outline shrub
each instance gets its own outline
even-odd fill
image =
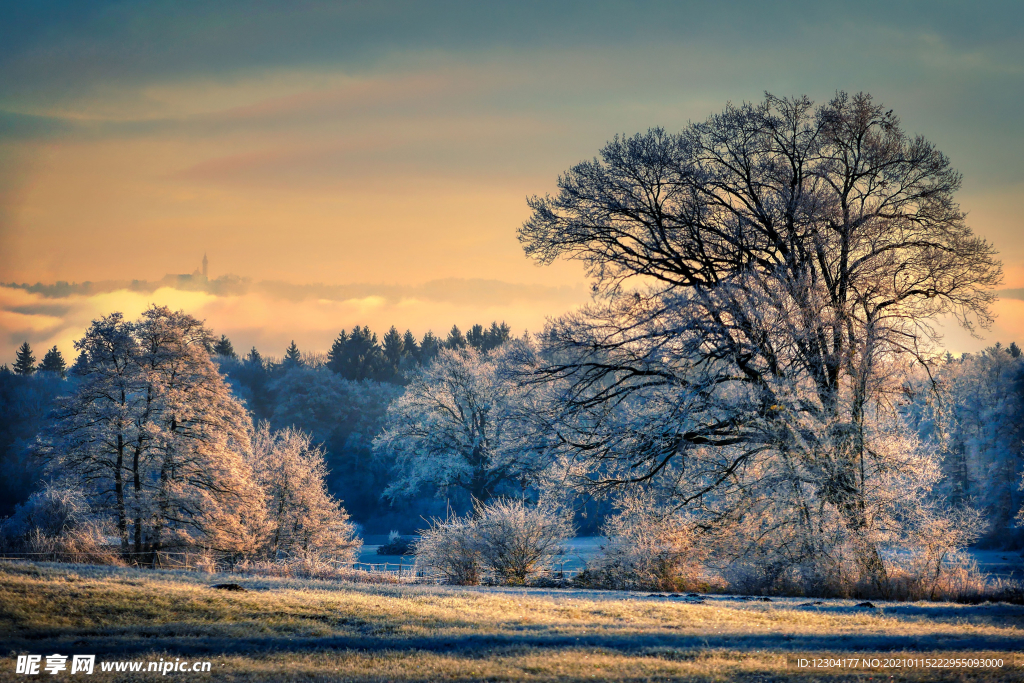
[[[620,501],[621,511],[607,520],[601,530],[607,540],[600,555],[588,563],[585,571],[577,580],[578,584],[613,589],[669,591],[709,590],[711,582],[702,569],[703,552],[688,518],[653,504],[645,498],[630,498]]]
[[[0,545],[4,550],[25,553],[54,561],[79,562],[98,564],[120,564],[114,550],[105,545],[105,537],[113,530],[93,513],[81,490],[66,484],[47,483],[42,490],[32,494],[26,502],[17,507],[13,516],[0,522]]]
[[[417,570],[434,571],[441,574],[448,583],[456,585],[476,585],[480,583],[482,559],[477,540],[474,520],[449,514],[446,519],[433,519],[429,528],[420,532],[420,538],[415,545],[416,564]]]
[[[487,504],[477,503],[473,515],[462,518],[450,515],[447,519],[433,521],[430,528],[421,532],[421,538],[416,544],[417,567],[440,572],[450,584],[473,585],[480,583],[482,571],[489,571],[497,584],[522,585],[548,568],[552,559],[562,552],[560,544],[573,536],[574,528],[568,512],[549,506],[530,507],[518,500],[500,500]]]
[[[865,572],[863,559],[859,559],[856,538],[835,514],[820,516],[824,522],[813,536],[798,527],[773,528],[770,515],[749,515],[714,531],[715,547],[710,559],[732,591],[742,593],[895,600],[938,600],[973,601],[994,591],[1004,591],[978,570],[976,563],[961,551],[980,535],[984,525],[978,512],[969,508],[944,508],[932,503],[910,507],[883,532],[872,533],[868,547],[876,552],[881,570],[873,575]]]
[[[523,585],[531,577],[548,568],[552,560],[562,552],[561,543],[571,538],[575,531],[570,516],[563,510],[549,506],[527,507],[521,500],[499,500],[487,505],[477,506],[475,524],[477,541],[482,561],[494,574],[497,582],[512,585]]]

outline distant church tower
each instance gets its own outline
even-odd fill
[[[202,274],[204,279],[208,279],[208,261],[206,253],[204,251],[204,256],[202,262]]]

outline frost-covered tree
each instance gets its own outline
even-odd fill
[[[495,361],[471,348],[442,350],[433,363],[413,373],[404,394],[390,406],[384,431],[374,440],[374,448],[380,457],[393,457],[397,470],[395,479],[385,492],[392,497],[411,494],[427,483],[443,488],[460,487],[479,501],[488,501],[504,485],[524,485],[529,471],[518,451],[502,447],[507,430],[514,427],[508,413],[509,403],[514,401],[515,386],[500,378]]]
[[[360,544],[342,504],[327,492],[325,481],[327,472],[322,449],[313,445],[309,435],[289,428],[274,433],[265,421],[255,431],[251,453],[251,460],[257,483],[263,491],[267,513],[264,550],[272,556],[324,556],[351,562]]]
[[[675,135],[658,129],[607,144],[598,159],[576,165],[558,179],[559,194],[529,200],[534,213],[518,233],[528,255],[546,264],[560,257],[583,261],[594,281],[599,303],[554,323],[542,339],[546,349],[530,370],[531,379],[552,381],[549,408],[561,450],[593,485],[657,485],[675,503],[700,508],[706,520],[762,521],[746,538],[787,548],[788,562],[808,557],[836,563],[836,553],[851,552],[864,580],[877,585],[886,580],[879,548],[927,494],[937,475],[932,457],[917,445],[895,409],[903,394],[900,380],[912,360],[926,361],[936,336],[931,323],[938,315],[952,315],[968,328],[990,322],[991,289],[1002,277],[991,246],[973,234],[954,199],[961,180],[944,155],[923,138],[906,135],[895,115],[865,96],[841,94],[818,108],[805,98],[781,99],[768,95],[763,103],[732,107]]]
[[[1016,487],[1024,467],[1024,361],[1007,349],[992,347],[981,352],[956,359],[951,356],[927,374],[921,372],[913,386],[913,402],[905,411],[929,447],[935,448],[941,458],[943,479],[939,489],[954,502],[973,504],[986,513],[991,538],[1000,542],[1009,541],[1008,529],[1023,499]]]
[[[187,314],[155,306],[145,311],[135,330],[140,346],[140,364],[147,378],[146,388],[157,399],[151,422],[158,431],[150,449],[155,457],[151,471],[153,496],[150,507],[149,549],[155,553],[167,545],[190,544],[197,533],[209,546],[240,550],[253,547],[252,525],[258,522],[260,513],[250,471],[243,457],[249,446],[250,418],[243,405],[233,395],[209,357],[210,334],[200,321]]]
[[[13,371],[17,374],[25,376],[30,375],[36,370],[35,363],[36,359],[32,352],[31,346],[26,340],[19,348],[16,353],[16,360],[13,366]]]
[[[134,516],[137,521],[136,551],[142,552],[141,516],[132,515],[131,497],[141,495],[142,473],[142,458],[153,436],[147,428],[152,395],[145,392],[145,379],[138,364],[139,346],[134,334],[134,327],[118,312],[92,322],[83,339],[75,342],[75,348],[85,355],[86,361],[80,371],[80,381],[72,395],[59,400],[55,409],[56,428],[53,443],[44,443],[42,452],[51,458],[51,467],[68,469],[89,494],[94,507],[110,513],[114,518],[123,554],[130,551],[130,521]]]
[[[252,548],[262,509],[244,454],[249,446],[250,419],[243,406],[233,397],[207,352],[210,335],[201,322],[184,313],[153,306],[136,322],[127,322],[117,313],[95,321],[75,347],[87,353],[87,363],[73,394],[58,401],[53,438],[43,438],[40,447],[53,469],[79,481],[94,507],[113,516],[124,554],[148,554],[155,563],[161,550],[178,545],[200,543],[228,551]]]

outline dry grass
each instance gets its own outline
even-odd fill
[[[1024,680],[1024,669],[1014,666],[1014,652],[1024,650],[1024,608],[1006,605],[973,606],[927,603],[887,603],[874,610],[854,607],[851,601],[833,600],[818,606],[802,606],[803,601],[746,602],[730,597],[710,597],[702,604],[624,593],[522,589],[465,589],[419,586],[354,584],[343,582],[61,565],[0,564],[0,680],[16,680],[12,654],[98,654],[98,660],[174,658],[207,659],[213,662],[212,675],[167,674],[193,680],[351,680],[355,681],[514,680],[544,681],[611,680],[862,680]],[[1000,655],[1010,666],[1000,671],[906,671],[891,679],[888,674],[841,673],[831,678],[793,670],[786,658],[798,652],[834,655],[900,652],[963,656]],[[240,582],[249,591],[230,593],[207,587],[221,580]],[[95,680],[142,680],[137,677],[96,674]]]

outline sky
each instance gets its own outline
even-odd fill
[[[152,302],[186,308],[243,347],[279,355],[291,339],[307,350],[324,350],[338,330],[365,323],[382,334],[391,324],[421,333],[504,318],[520,333],[588,298],[580,266],[562,261],[542,268],[525,258],[514,234],[529,213],[525,197],[554,191],[558,173],[595,154],[608,139],[660,125],[675,131],[722,109],[727,102],[757,101],[767,91],[825,101],[838,90],[867,91],[899,115],[906,129],[931,140],[965,177],[959,199],[972,227],[1000,250],[1008,290],[1024,288],[1024,5],[1018,2],[523,2],[509,3],[451,2],[54,2],[0,3],[0,282],[158,281],[167,273],[191,273],[208,253],[211,279],[231,273],[258,282],[367,284],[391,293],[290,299],[267,287],[222,296],[167,287],[142,294],[125,289],[56,299],[18,289],[0,288],[0,362],[10,362],[15,346],[28,339],[38,351],[56,343],[66,356],[90,319],[117,309],[133,315]],[[981,341],[947,326],[946,346],[962,352],[1024,338],[1024,295],[1008,292],[996,303],[997,324]],[[497,286],[506,294],[494,301],[482,296]]]

